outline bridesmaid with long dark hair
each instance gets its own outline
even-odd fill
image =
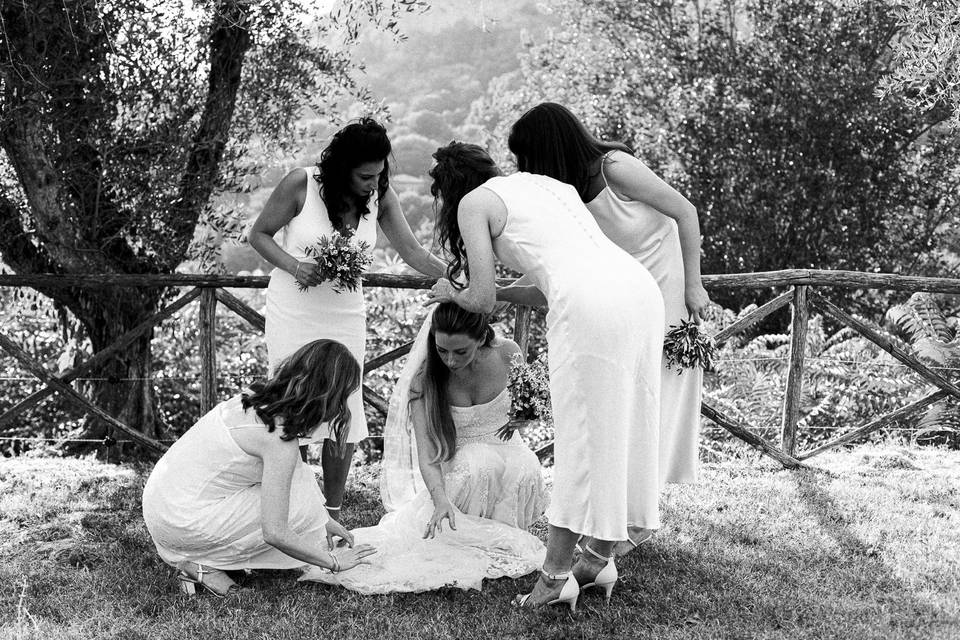
[[[597,140],[568,109],[556,103],[543,103],[529,110],[511,127],[508,146],[515,155],[519,170],[549,176],[573,186],[605,234],[647,269],[657,281],[664,299],[666,328],[689,318],[699,322],[710,300],[702,284],[700,268],[700,232],[696,208],[683,196],[646,167],[624,143]],[[698,457],[699,412],[703,370],[689,369],[679,373],[668,368],[664,359],[661,381],[659,463],[661,482],[688,483],[696,481]],[[628,542],[618,545],[617,553],[625,553],[650,537],[653,531],[633,529]]]
[[[336,291],[330,282],[322,282],[316,261],[308,256],[306,249],[336,232],[352,235],[351,242],[365,241],[371,251],[376,243],[378,226],[405,262],[425,275],[440,276],[446,264],[423,248],[414,236],[400,208],[399,199],[389,184],[389,159],[392,148],[384,127],[371,118],[362,118],[338,131],[321,154],[319,165],[292,170],[274,190],[250,231],[250,244],[274,266],[266,294],[266,342],[270,370],[301,345],[318,338],[332,338],[346,345],[361,366],[365,359],[366,314],[363,289]],[[338,451],[325,439],[322,452],[323,482],[329,516],[339,520],[345,485],[355,444],[368,435],[360,390],[350,397],[351,418],[345,447]],[[273,237],[280,233],[280,243]]]

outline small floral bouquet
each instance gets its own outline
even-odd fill
[[[550,398],[549,377],[547,364],[542,357],[528,364],[519,352],[512,357],[509,381],[512,400],[510,420],[500,431],[500,437],[505,440],[509,438],[515,430],[532,421],[549,422],[552,417]]]
[[[330,236],[323,236],[316,245],[307,247],[305,253],[316,260],[320,277],[324,281],[331,281],[334,292],[341,293],[345,290],[355,291],[359,285],[362,274],[372,261],[372,257],[369,252],[370,246],[366,241],[350,242],[353,235],[350,231],[343,233],[335,230]],[[303,291],[308,288],[300,283],[299,289]]]
[[[681,320],[679,325],[671,325],[665,337],[664,346],[668,368],[676,367],[678,375],[685,369],[700,367],[707,372],[714,371],[714,365],[717,349],[712,337],[701,331],[700,327],[694,322],[687,320]]]

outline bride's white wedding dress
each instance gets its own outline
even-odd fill
[[[455,531],[444,521],[441,533],[430,539],[422,538],[435,507],[419,475],[414,439],[407,411],[409,384],[424,351],[429,319],[421,330],[393,394],[385,434],[385,448],[381,479],[381,496],[388,512],[376,526],[354,529],[355,544],[372,544],[379,552],[369,558],[370,562],[337,574],[312,566],[300,579],[340,585],[363,594],[427,591],[444,587],[480,589],[483,578],[520,577],[541,567],[545,552],[543,542],[525,530],[545,511],[546,499],[539,461],[516,432],[508,442],[501,441],[495,432],[508,421],[511,399],[507,388],[489,402],[468,407],[450,407],[457,433],[456,452],[451,460],[441,464],[446,495],[455,507]]]

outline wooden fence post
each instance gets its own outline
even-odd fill
[[[514,340],[519,346],[525,360],[528,358],[528,349],[530,329],[531,315],[531,306],[517,305],[515,314],[514,331]]]
[[[201,370],[200,393],[200,415],[207,414],[217,403],[216,333],[216,288],[204,288],[201,293],[200,304],[200,366]]]
[[[784,453],[791,457],[795,456],[797,428],[801,399],[803,371],[809,312],[807,301],[807,286],[801,285],[794,288],[792,307],[791,339],[789,363],[781,426],[781,447]]]

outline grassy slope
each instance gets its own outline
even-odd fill
[[[487,582],[482,592],[445,591],[426,594],[365,597],[320,585],[297,584],[290,572],[263,572],[254,577],[238,601],[180,597],[170,572],[156,557],[138,511],[143,471],[84,460],[24,459],[0,461],[0,638],[297,638],[555,638],[648,637],[660,640],[708,638],[958,638],[960,627],[960,453],[943,451],[864,448],[820,458],[819,465],[830,472],[788,473],[760,464],[735,461],[706,467],[698,486],[669,488],[665,497],[665,528],[654,541],[620,563],[622,578],[607,609],[599,596],[585,596],[575,617],[561,611],[515,612],[507,604],[513,595],[527,589],[533,578]],[[351,526],[374,523],[380,513],[372,473],[358,469],[348,499]]]

